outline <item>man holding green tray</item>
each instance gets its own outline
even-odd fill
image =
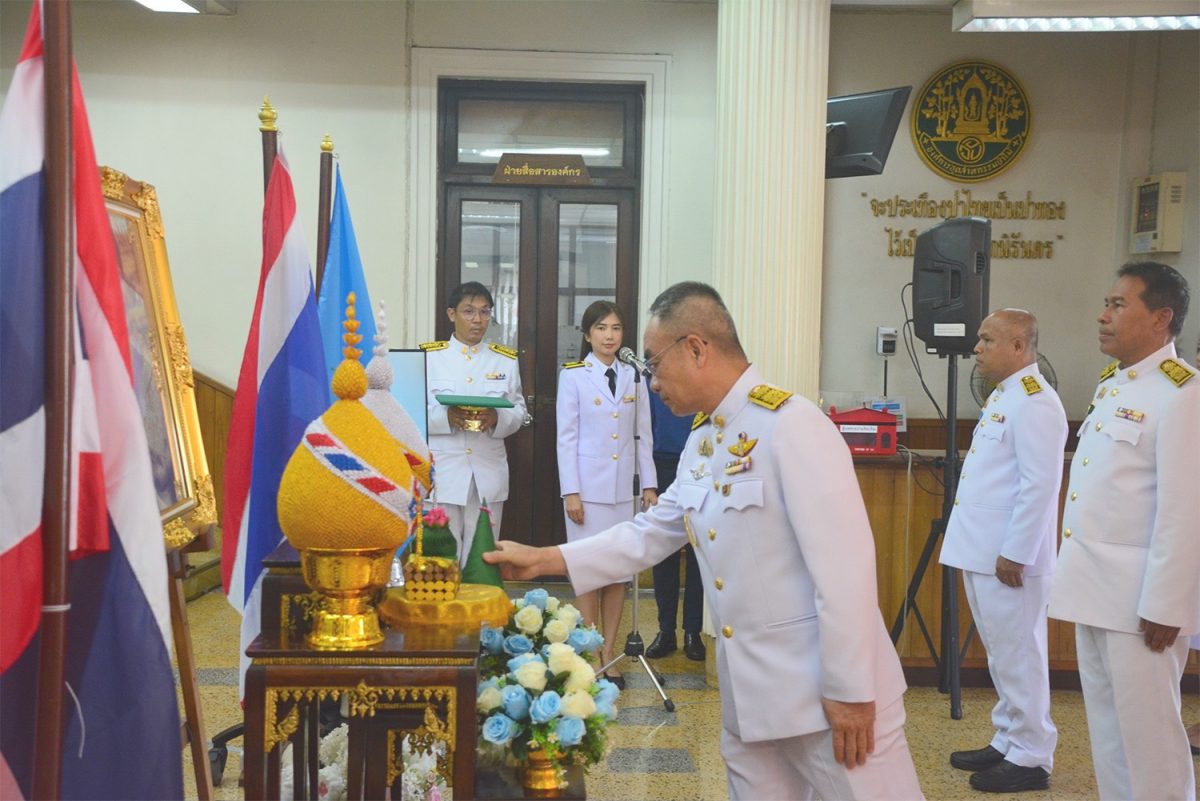
[[[459,564],[466,563],[482,505],[490,509],[494,530],[499,531],[504,501],[508,498],[508,467],[504,439],[520,429],[526,413],[515,349],[483,341],[491,320],[494,303],[489,289],[477,282],[468,282],[455,289],[448,298],[447,314],[455,329],[450,339],[421,344],[427,358],[429,443],[434,459],[434,490],[436,502],[445,509],[458,549]]]

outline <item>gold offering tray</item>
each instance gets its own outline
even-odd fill
[[[461,584],[455,597],[449,600],[416,600],[406,596],[404,588],[390,588],[378,605],[378,611],[381,618],[390,628],[402,630],[414,626],[465,626],[478,627],[481,623],[500,628],[508,622],[512,604],[502,589],[489,585]]]

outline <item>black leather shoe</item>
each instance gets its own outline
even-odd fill
[[[686,657],[690,660],[697,661],[704,661],[706,656],[706,648],[701,637],[698,633],[685,632],[683,649]]]
[[[605,673],[603,676],[620,690],[624,691],[626,687],[626,682],[624,676],[621,674],[611,674]]]
[[[972,772],[983,771],[995,766],[1004,760],[1004,755],[990,745],[981,749],[966,751],[953,752],[950,757],[950,764],[955,768]]]
[[[974,789],[986,792],[1009,793],[1036,790],[1046,790],[1049,786],[1049,775],[1042,767],[1025,767],[1004,760],[987,770],[970,775],[970,786]]]
[[[646,657],[652,659],[662,658],[678,650],[675,636],[673,632],[669,634],[660,631],[645,652]]]

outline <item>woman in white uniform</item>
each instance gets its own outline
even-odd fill
[[[624,318],[615,302],[595,301],[585,310],[582,320],[583,337],[580,361],[565,363],[559,375],[557,406],[559,479],[564,504],[568,542],[583,539],[633,517],[637,509],[645,509],[657,502],[657,481],[652,455],[651,415],[645,381],[636,384],[634,369],[615,358],[623,342]],[[604,637],[602,665],[612,661],[626,591],[623,582],[578,596],[576,603],[586,623],[598,625]],[[642,489],[636,504],[633,496],[635,459]],[[625,680],[614,668],[607,676],[622,688]],[[635,442],[635,421],[639,437]]]

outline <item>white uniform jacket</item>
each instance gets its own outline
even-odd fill
[[[902,696],[905,686],[899,662],[878,609],[874,542],[848,448],[828,418],[803,397],[793,397],[773,410],[751,400],[751,391],[772,403],[789,394],[764,385],[758,370],[750,366],[706,422],[695,427],[680,457],[677,479],[650,510],[593,537],[560,546],[576,593],[608,585],[657,562],[690,540],[697,554],[707,602],[717,631],[717,657],[724,727],[747,742],[787,738],[830,728],[820,704],[821,697],[848,702],[874,701],[879,710]]]
[[[1179,626],[1184,636],[1200,631],[1200,402],[1200,380],[1195,369],[1177,359],[1173,342],[1127,369],[1117,369],[1115,363],[1106,370],[1081,427],[1070,474],[1058,568],[1052,588],[1049,612],[1051,617],[1120,632],[1137,633],[1140,618],[1168,626]]]
[[[556,403],[557,421],[557,451],[561,495],[578,493],[583,502],[612,504],[630,500],[632,496],[635,450],[634,429],[636,416],[639,439],[636,444],[641,488],[656,488],[657,484],[653,455],[652,427],[647,385],[644,380],[636,385],[634,368],[614,360],[613,367],[616,371],[616,395],[610,391],[604,365],[591,352],[580,362],[570,362],[560,370]]]
[[[436,497],[438,502],[460,505],[467,503],[471,479],[474,478],[480,499],[486,502],[507,500],[509,473],[504,438],[516,432],[522,425],[526,412],[517,360],[508,349],[483,343],[469,347],[452,336],[443,348],[440,342],[423,344],[427,359],[429,444],[434,456]],[[513,403],[513,407],[497,409],[499,420],[491,432],[467,432],[450,429],[446,407],[436,400],[438,394],[503,396]]]
[[[1001,380],[984,404],[962,470],[939,562],[975,573],[994,575],[998,555],[1025,566],[1026,576],[1050,575],[1054,571],[1059,497],[1067,432],[1066,414],[1057,395],[1034,363]]]

